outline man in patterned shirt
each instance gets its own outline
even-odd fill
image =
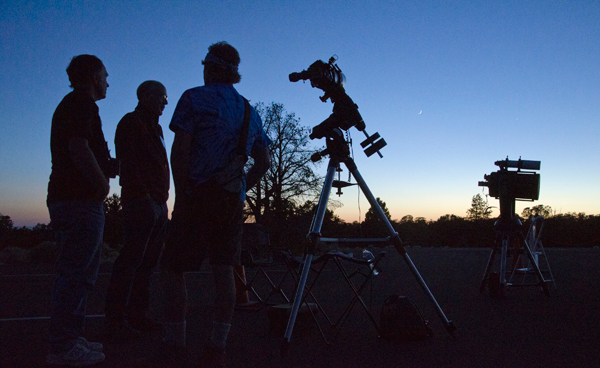
[[[178,103],[169,127],[175,134],[171,157],[171,164],[176,192],[174,209],[162,261],[163,273],[162,277],[166,306],[165,311],[166,349],[174,352],[180,358],[185,352],[185,319],[187,296],[183,272],[198,270],[205,258],[209,258],[215,282],[215,307],[212,334],[202,354],[201,365],[225,367],[225,345],[231,324],[235,303],[235,288],[233,268],[239,261],[245,191],[255,186],[270,167],[269,140],[263,130],[260,116],[232,86],[241,80],[238,70],[240,59],[237,50],[224,41],[210,46],[204,61],[204,86],[190,89],[184,92]],[[244,154],[253,158],[255,162],[246,175],[243,171],[243,165],[236,165],[237,148],[243,144]],[[223,172],[239,170],[242,180],[239,186],[224,183],[219,179]],[[241,144],[242,129],[245,111],[249,116],[247,139]]]

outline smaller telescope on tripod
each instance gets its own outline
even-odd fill
[[[530,201],[539,200],[540,182],[540,175],[534,171],[540,170],[541,161],[520,160],[512,161],[507,158],[494,164],[501,169],[484,176],[485,181],[480,181],[477,185],[488,187],[490,195],[500,200],[500,216],[493,227],[497,233],[495,244],[489,259],[480,288],[480,292],[484,291],[486,285],[489,286],[490,296],[505,296],[507,286],[526,286],[514,284],[508,281],[516,271],[518,254],[524,253],[528,257],[538,281],[535,285],[539,285],[545,293],[549,295],[547,283],[539,267],[537,260],[530,248],[535,244],[529,244],[521,230],[523,226],[520,219],[515,213],[515,200]],[[495,255],[500,248],[501,254],[499,272],[491,272]],[[513,256],[513,263],[510,270],[507,261],[508,256]]]

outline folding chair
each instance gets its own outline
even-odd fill
[[[269,299],[275,295],[280,295],[282,299],[285,303],[289,303],[290,299],[286,295],[281,286],[284,280],[283,278],[276,284],[266,270],[267,268],[275,266],[272,249],[268,231],[264,226],[253,223],[245,223],[243,231],[241,258],[241,267],[234,268],[235,274],[237,294],[237,298],[236,309],[244,309],[257,310],[269,304]],[[267,284],[261,289],[268,288],[268,292],[266,296],[261,296],[257,290],[258,283],[261,279]],[[252,293],[259,302],[250,302],[247,297],[248,293]],[[253,253],[259,257],[256,260]]]
[[[313,320],[316,324],[320,333],[327,345],[332,345],[323,331],[314,311],[309,302],[310,301],[316,305],[316,310],[322,313],[330,328],[336,331],[335,337],[340,333],[341,327],[358,301],[361,305],[372,323],[377,333],[379,334],[379,327],[371,312],[361,296],[362,291],[375,273],[381,260],[382,260],[386,253],[382,252],[372,259],[366,260],[354,258],[353,257],[337,251],[331,251],[312,260],[311,268],[316,274],[309,285],[305,285],[305,292],[303,297],[301,303],[311,314]],[[340,316],[333,322],[321,304],[317,299],[313,292],[323,272],[330,261],[334,262],[352,292],[352,298]],[[300,271],[302,268],[304,260],[300,257],[294,257],[288,252],[281,252],[284,258],[289,272],[293,277],[297,286],[300,278]],[[359,266],[356,271],[349,273],[343,264],[350,264]],[[353,281],[357,275],[363,276],[363,280],[357,284]]]

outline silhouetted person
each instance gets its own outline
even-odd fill
[[[254,158],[254,164],[246,175],[239,165],[239,177],[245,176],[245,185],[240,179],[239,186],[222,181],[223,173],[238,167],[234,162],[240,139],[246,108],[245,100],[233,87],[241,78],[238,72],[240,59],[237,50],[224,41],[210,46],[204,61],[204,86],[190,89],[184,92],[178,103],[169,127],[175,134],[171,155],[171,161],[176,193],[174,210],[162,260],[162,278],[165,294],[166,333],[164,349],[167,358],[182,359],[185,353],[186,317],[187,292],[183,272],[196,270],[200,268],[205,258],[209,258],[215,283],[215,305],[212,334],[205,347],[199,363],[203,366],[225,367],[225,347],[231,324],[235,303],[235,286],[232,265],[239,264],[240,246],[243,219],[242,215],[245,190],[255,186],[270,166],[269,140],[263,130],[260,117],[254,109],[247,105],[249,116],[249,129],[246,140],[241,147],[245,154]]]
[[[114,264],[106,300],[107,334],[112,339],[128,339],[137,337],[142,333],[157,330],[161,327],[147,315],[149,308],[149,284],[152,271],[159,259],[163,246],[168,216],[167,201],[169,195],[170,173],[162,128],[159,124],[159,118],[168,102],[166,89],[159,81],[145,81],[137,88],[138,105],[134,111],[125,115],[118,124],[115,136],[116,154],[121,163],[120,183],[121,187],[121,202],[123,210],[123,219],[124,243],[119,255]]]
[[[59,104],[52,118],[51,143],[52,169],[49,182],[47,201],[51,222],[60,251],[56,266],[57,275],[53,291],[49,342],[50,350],[46,358],[47,364],[58,365],[85,366],[103,361],[102,344],[88,341],[82,337],[86,312],[87,293],[95,286],[101,256],[104,225],[104,211],[103,202],[109,192],[109,178],[117,175],[118,168],[111,159],[103,133],[97,106],[95,102],[105,98],[108,85],[106,69],[100,59],[91,55],[80,55],[73,58],[66,70],[73,89]]]

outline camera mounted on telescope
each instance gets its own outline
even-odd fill
[[[344,87],[347,79],[335,62],[338,56],[333,55],[327,64],[320,60],[315,61],[308,69],[298,73],[293,73],[289,74],[289,80],[292,82],[296,82],[300,80],[310,80],[312,88],[318,88],[324,91],[325,95],[320,98],[322,102],[326,102],[332,95],[336,95],[344,91]]]
[[[377,152],[381,158],[382,156],[379,150],[388,145],[383,138],[379,139],[380,137],[378,133],[369,136],[365,130],[366,126],[358,110],[358,107],[346,93],[344,88],[346,81],[346,77],[335,62],[338,57],[334,55],[329,59],[328,63],[318,60],[311,64],[309,68],[300,72],[289,74],[289,79],[292,83],[301,80],[310,80],[312,87],[322,89],[326,93],[320,98],[323,103],[330,99],[334,105],[332,114],[324,121],[313,128],[309,138],[314,139],[327,138],[327,142],[328,150],[323,151],[316,160],[320,159],[321,156],[328,154],[333,150],[343,146],[339,142],[340,136],[344,139],[337,130],[348,130],[353,127],[364,133],[367,139],[361,143],[365,153],[368,157]],[[330,147],[330,141],[335,143]],[[346,145],[350,142],[343,141]]]

